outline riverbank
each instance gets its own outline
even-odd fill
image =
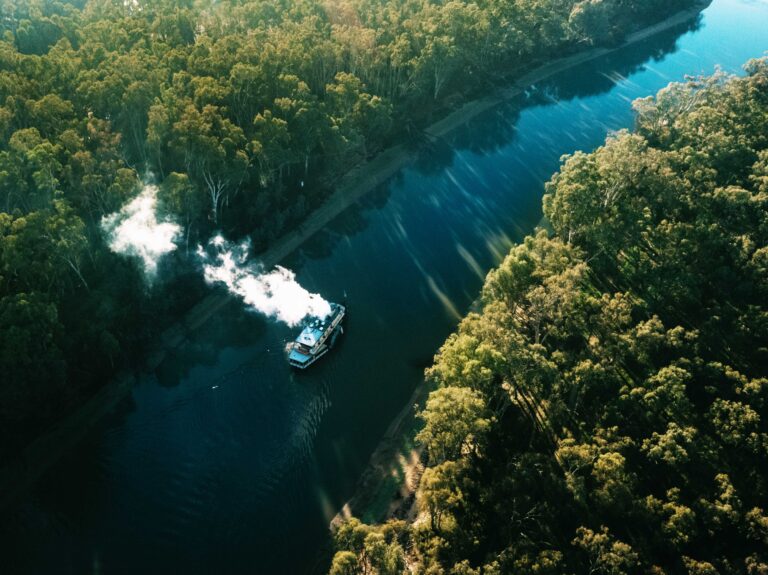
[[[78,441],[99,418],[111,410],[132,389],[128,379],[116,378],[77,411],[28,447],[20,457],[7,465],[0,473],[0,505],[7,504],[52,466],[67,449]],[[294,250],[350,205],[410,163],[415,155],[412,150],[401,145],[388,150],[347,174],[341,181],[336,193],[297,230],[285,236],[260,258],[269,268]],[[190,333],[200,327],[230,299],[221,294],[212,294],[204,299],[171,328],[162,334],[155,351],[148,357],[147,366],[152,369],[161,363],[166,354],[183,345]],[[437,138],[476,116],[511,95],[519,93],[524,84],[522,78],[513,86],[477,101],[467,103],[427,129],[428,134]],[[591,58],[595,58],[612,50],[601,49],[585,53],[550,64],[523,76],[526,82],[536,82],[566,68]],[[644,37],[686,21],[694,15],[656,27]],[[401,415],[395,420],[403,422],[404,427],[394,426],[401,430],[408,427],[408,420]],[[405,434],[396,431],[391,437],[399,438]]]
[[[421,424],[416,414],[423,409],[430,390],[426,382],[418,385],[407,403],[394,419],[377,446],[360,478],[355,492],[339,511],[331,522],[331,528],[335,528],[344,520],[354,516],[367,523],[380,522],[382,518],[399,517],[406,518],[413,507],[415,492],[425,466],[425,454],[423,448],[415,443],[415,436]]]
[[[414,507],[415,495],[426,461],[423,449],[415,444],[414,440],[419,428],[418,412],[423,408],[430,391],[425,379],[415,389],[408,403],[392,422],[372,454],[352,496],[342,507],[329,524],[332,530],[347,518],[356,517],[367,523],[377,523],[393,518],[413,519],[416,511]],[[665,21],[638,31],[629,36],[621,45],[614,48],[598,48],[547,64],[525,75],[515,82],[514,86],[500,90],[497,94],[466,104],[460,109],[434,124],[427,130],[428,134],[436,138],[444,136],[474,117],[508,99],[520,94],[524,89],[562,71],[641,41],[661,32],[690,21],[711,4],[711,0],[705,0],[690,9],[679,13]]]

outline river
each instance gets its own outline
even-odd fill
[[[715,0],[699,20],[561,73],[480,116],[418,153],[417,162],[349,209],[284,262],[307,288],[348,304],[345,334],[335,350],[305,374],[291,371],[283,358],[283,345],[296,334],[291,329],[250,313],[234,300],[195,333],[194,339],[141,380],[127,399],[39,481],[0,521],[3,573],[67,574],[202,573],[300,573],[323,569],[319,551],[328,547],[328,522],[353,491],[357,479],[385,428],[410,396],[434,354],[477,295],[485,273],[540,220],[543,184],[558,167],[561,155],[598,146],[611,131],[632,126],[631,100],[649,95],[686,75],[711,74],[717,66],[738,74],[743,63],[768,51],[768,3],[764,0]]]

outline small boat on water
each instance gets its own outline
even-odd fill
[[[339,335],[344,332],[341,324],[347,309],[341,304],[331,303],[331,313],[324,319],[313,319],[306,325],[294,341],[288,344],[287,348],[289,365],[303,370],[311,365],[328,352],[334,344]]]

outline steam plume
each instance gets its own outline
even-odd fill
[[[310,293],[295,281],[295,273],[278,265],[271,272],[265,273],[262,266],[249,261],[250,242],[246,240],[238,245],[227,242],[222,236],[218,235],[209,241],[207,250],[199,246],[198,253],[202,259],[205,281],[212,284],[218,283],[225,285],[231,293],[240,297],[251,308],[267,316],[272,317],[291,326],[295,326],[308,317],[326,318],[331,312],[330,304],[319,295]]]
[[[158,221],[156,210],[158,187],[153,185],[146,185],[138,196],[122,207],[120,211],[103,217],[101,223],[102,230],[107,234],[110,249],[116,253],[136,257],[141,260],[146,276],[151,279],[156,275],[159,259],[164,255],[177,249],[175,243],[181,232],[180,226],[170,221]]]

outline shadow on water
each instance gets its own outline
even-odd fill
[[[680,37],[701,27],[702,19],[700,15],[690,21],[655,35],[650,38],[562,72],[537,84],[522,94],[500,104],[461,125],[444,138],[430,139],[426,137],[410,140],[409,145],[416,157],[413,167],[421,175],[438,175],[454,163],[456,152],[465,150],[481,155],[491,154],[514,143],[520,113],[528,108],[553,105],[578,98],[598,96],[612,90],[616,83],[644,69],[649,59],[657,62],[677,51]],[[303,259],[323,259],[331,256],[339,243],[365,230],[369,222],[368,214],[384,208],[391,195],[391,190],[402,182],[403,175],[401,171],[341,214],[304,244],[300,251],[301,255],[289,258],[291,268],[299,270]]]
[[[581,65],[561,72],[554,76],[536,84],[533,99],[541,103],[564,101],[580,98],[594,97],[610,91],[619,82],[624,80],[628,77],[646,69],[649,61],[658,62],[677,52],[680,37],[690,32],[698,31],[702,27],[703,18],[701,14],[688,22],[661,32],[650,38]]]
[[[328,224],[305,242],[297,253],[288,257],[285,264],[295,271],[301,269],[301,264],[304,259],[324,259],[330,257],[339,242],[346,241],[365,230],[369,223],[367,214],[381,210],[387,203],[391,195],[393,186],[402,181],[402,173],[398,174],[384,184],[379,186],[337,216]]]
[[[424,143],[419,150],[414,166],[417,171],[424,175],[436,175],[441,173],[446,167],[451,165],[453,161],[455,149],[447,140],[441,138]]]
[[[523,95],[511,99],[474,118],[451,133],[448,148],[442,148],[429,159],[419,160],[416,167],[427,166],[428,171],[438,171],[452,164],[454,150],[467,150],[480,154],[490,154],[513,143],[516,132],[516,124],[522,111],[530,107],[556,105],[560,102],[601,95],[611,91],[617,82],[644,69],[649,60],[658,61],[676,52],[680,37],[701,27],[702,17],[700,15],[691,21],[662,32],[650,38],[575,67],[562,71],[526,90]]]
[[[266,334],[268,320],[256,313],[226,313],[235,306],[243,306],[238,300],[232,299],[221,313],[215,314],[205,322],[204,329],[191,331],[189,338],[183,345],[168,353],[165,359],[153,372],[161,386],[170,387],[176,386],[187,377],[192,366],[213,366],[217,361],[222,347],[231,348],[243,347]],[[223,293],[223,288],[215,288]]]

